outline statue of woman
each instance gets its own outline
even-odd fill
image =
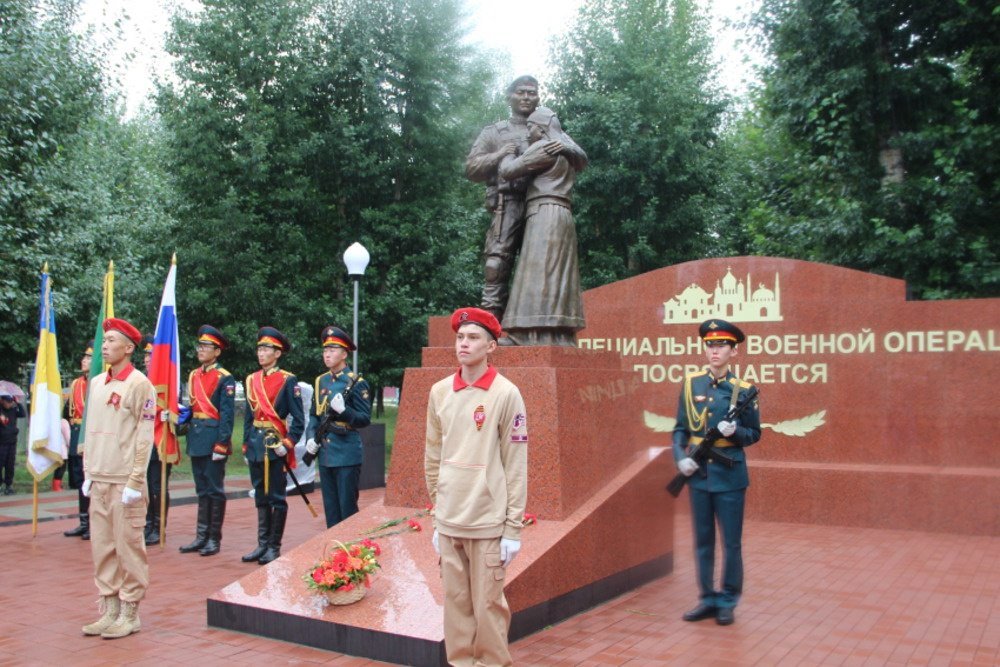
[[[587,155],[563,130],[555,112],[540,106],[527,119],[530,146],[521,156],[505,156],[499,168],[500,178],[511,180],[522,177],[531,178],[526,194],[526,221],[522,248],[502,325],[511,343],[517,345],[550,345],[575,346],[575,332],[585,327],[580,282],[576,234],[571,205],[571,195],[576,173],[587,166]]]

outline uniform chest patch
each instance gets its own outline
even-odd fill
[[[486,414],[484,405],[480,405],[475,408],[473,415],[473,418],[478,432],[482,427],[486,419]]]
[[[234,396],[235,392],[235,387],[232,385],[228,385],[225,390],[227,395],[230,396]]]
[[[112,392],[106,404],[108,405],[112,405],[116,410],[120,409],[121,401],[121,396],[116,392]]]
[[[704,395],[697,395],[693,397],[693,398],[695,402],[703,402],[708,398]]]

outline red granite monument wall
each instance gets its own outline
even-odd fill
[[[1000,535],[1000,447],[994,434],[1000,394],[1000,299],[908,301],[903,281],[832,266],[781,258],[741,257],[697,261],[661,269],[584,293],[587,328],[579,335],[580,348],[614,352],[633,380],[600,389],[607,400],[627,390],[642,409],[644,425],[660,445],[669,445],[681,379],[704,364],[696,331],[699,321],[718,316],[738,324],[749,336],[735,360],[737,374],[761,387],[762,441],[747,451],[752,472],[747,515],[758,519]],[[450,345],[451,333],[444,321],[433,321],[430,345]]]

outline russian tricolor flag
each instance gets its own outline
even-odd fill
[[[176,274],[176,254],[174,254],[163,292],[154,339],[149,378],[155,388],[157,396],[157,416],[154,432],[154,443],[157,448],[161,460],[166,463],[177,464],[180,460],[180,452],[177,438],[171,425],[177,422],[180,385],[179,342],[175,292]],[[168,421],[161,421],[162,412],[169,414]]]

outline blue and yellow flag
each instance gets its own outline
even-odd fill
[[[39,340],[34,371],[31,386],[31,404],[29,428],[29,444],[27,450],[27,468],[37,482],[43,479],[62,463],[66,450],[61,424],[62,400],[62,386],[58,363],[56,327],[47,262],[41,272],[41,286]]]

